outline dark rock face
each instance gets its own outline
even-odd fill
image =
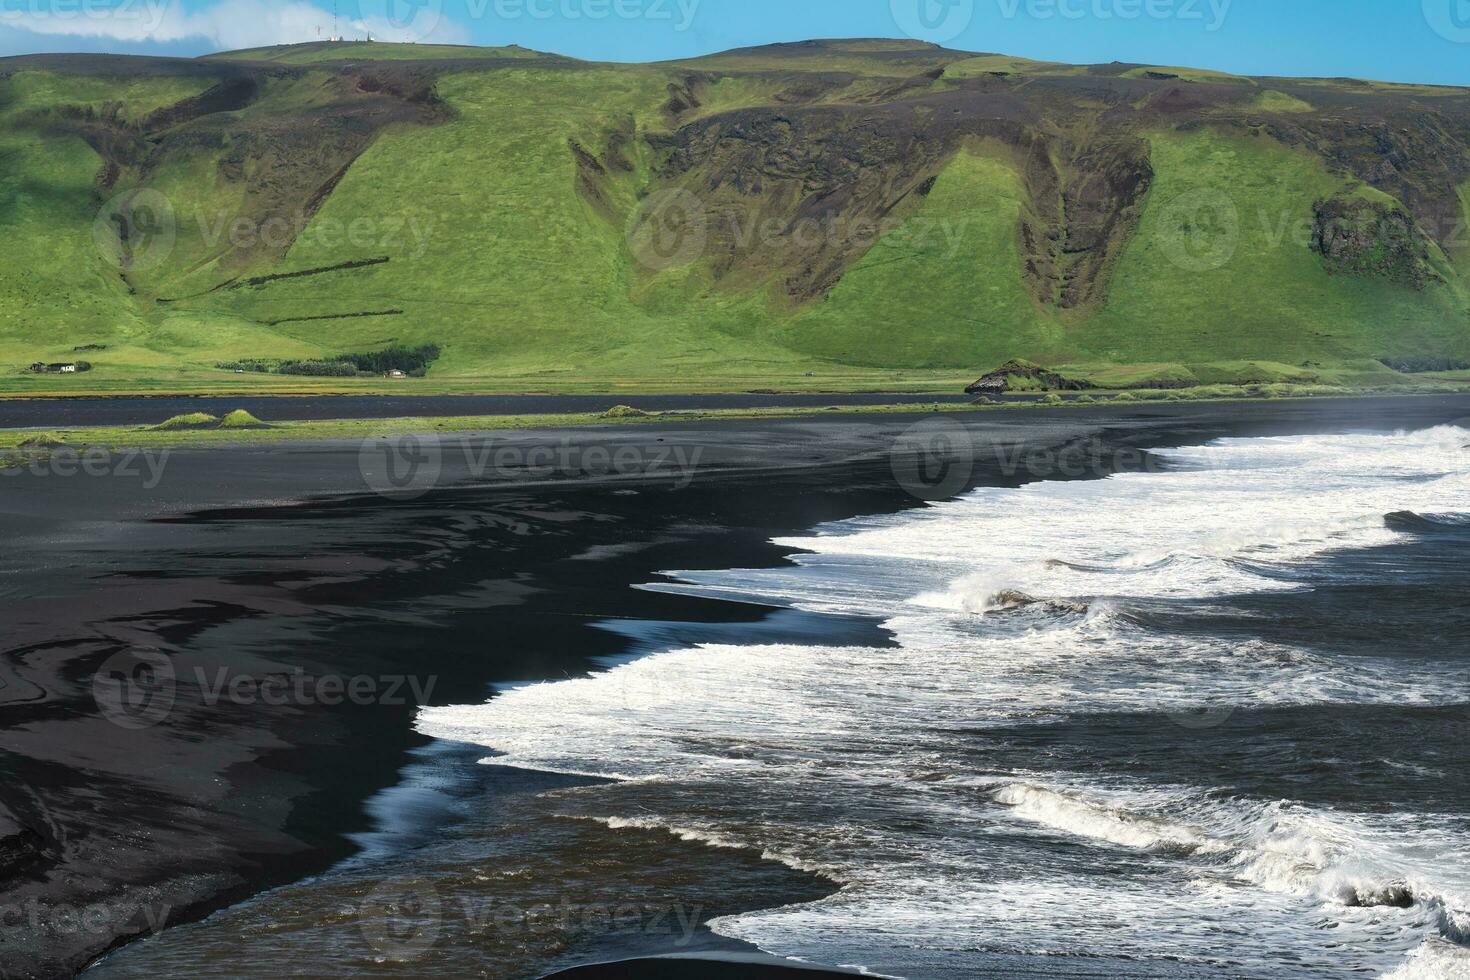
[[[1048,391],[1079,391],[1087,389],[1084,384],[1025,361],[1013,360],[981,378],[966,389],[966,394],[985,394],[1002,393],[1010,390],[1015,379],[1029,379],[1039,382],[1041,388]]]
[[[1023,219],[1021,239],[1025,255],[1025,277],[1039,301],[1063,310],[1081,309],[1099,303],[1105,296],[1112,265],[1135,230],[1143,203],[1154,177],[1146,141],[1122,135],[1071,148],[1073,155],[1059,168],[1054,165],[1055,149],[1043,143],[1036,146],[1026,172],[1034,210]]]
[[[1377,202],[1339,198],[1318,202],[1314,207],[1315,219],[1312,247],[1322,258],[1327,269],[1332,273],[1377,277],[1418,289],[1443,280],[1430,263],[1430,246],[1411,215],[1401,209]]]
[[[1158,133],[1211,129],[1276,142],[1314,156],[1334,174],[1352,177],[1398,200],[1413,243],[1382,249],[1388,217],[1361,233],[1338,229],[1342,204],[1325,201],[1316,246],[1334,272],[1376,275],[1423,289],[1436,276],[1420,246],[1434,240],[1457,260],[1464,252],[1465,211],[1458,190],[1470,177],[1470,98],[1463,90],[1326,80],[1188,80],[1173,72],[1120,63],[1041,72],[1014,66],[968,73],[949,70],[975,56],[919,43],[849,40],[777,45],[667,65],[649,115],[610,116],[599,131],[565,133],[567,173],[592,210],[620,230],[628,224],[627,201],[663,190],[686,190],[704,205],[709,233],[701,256],[719,289],[764,289],[792,306],[818,303],[886,233],[914,215],[955,155],[969,151],[1003,161],[1018,175],[1021,215],[1015,231],[1019,271],[1037,304],[1064,324],[1080,323],[1105,302],[1118,261],[1133,239],[1156,177],[1150,142]],[[209,81],[203,93],[133,121],[115,107],[64,106],[35,113],[21,125],[81,137],[103,158],[97,189],[146,185],[152,173],[198,156],[212,159],[222,180],[240,186],[241,208],[263,226],[299,229],[387,125],[443,123],[454,115],[435,93],[443,74],[527,69],[524,61],[483,59],[407,62],[336,61],[307,66],[268,62],[74,56],[29,56],[0,61],[0,75],[37,68],[110,77],[188,75]],[[201,257],[235,276],[279,260],[292,246],[293,234],[266,236]],[[760,93],[717,107],[732,78]],[[601,70],[564,59],[544,58],[535,71]],[[1277,110],[1262,94],[1279,95],[1297,111]]]
[[[395,124],[431,124],[447,117],[434,91],[435,72],[413,64],[374,63],[331,68],[336,74],[323,85],[310,79],[304,68],[195,63],[189,74],[226,76],[207,91],[133,121],[123,116],[123,103],[107,105],[99,112],[88,106],[63,106],[30,114],[18,124],[33,131],[81,137],[103,160],[97,186],[104,196],[117,186],[144,185],[152,175],[169,166],[202,156],[215,158],[220,179],[243,187],[243,214],[250,215],[258,228],[279,228],[280,234],[252,236],[245,245],[223,236],[221,263],[224,268],[241,268],[282,257],[349,168],[387,126]],[[266,101],[272,88],[288,88],[299,81],[305,105],[271,112]],[[157,64],[154,59],[135,59],[134,71]],[[44,68],[56,59],[39,59]]]
[[[818,302],[875,243],[882,231],[911,216],[954,155],[967,149],[993,155],[1014,166],[1024,189],[1017,240],[1023,278],[1037,302],[1067,320],[1081,319],[1105,301],[1117,261],[1132,239],[1155,178],[1148,135],[1161,128],[1184,131],[1206,127],[1260,135],[1318,154],[1331,169],[1352,175],[1402,201],[1410,221],[1449,248],[1464,220],[1456,188],[1470,177],[1470,100],[1448,90],[1431,98],[1369,85],[1332,87],[1272,79],[1270,88],[1317,111],[1280,113],[1260,104],[1256,85],[1190,82],[1158,70],[1128,78],[1125,66],[1093,66],[1076,75],[1030,75],[988,71],[959,81],[915,63],[913,76],[876,87],[847,72],[761,72],[762,80],[783,85],[767,105],[699,116],[698,89],[726,72],[685,76],[666,108],[671,131],[646,133],[660,185],[690,191],[709,207],[711,270],[717,283],[733,291],[771,284],[792,303]],[[1427,282],[1408,262],[1396,275]]]
[[[967,139],[992,139],[1003,145],[1017,145],[1035,119],[1023,102],[1006,92],[994,92],[976,100],[958,100],[955,93],[927,95],[888,104],[742,109],[698,119],[668,134],[649,135],[662,183],[694,193],[707,207],[710,250],[716,280],[734,289],[775,282],[792,302],[806,302],[823,296],[885,233],[914,212],[940,172]]]

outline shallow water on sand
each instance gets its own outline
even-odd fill
[[[419,723],[425,734],[493,749],[495,765],[611,779],[563,791],[544,801],[553,814],[633,833],[664,831],[732,853],[750,851],[837,882],[841,890],[819,901],[717,919],[713,928],[782,955],[912,977],[972,977],[1023,960],[1032,972],[1082,975],[1104,960],[1128,960],[1131,975],[1467,977],[1470,962],[1470,598],[1470,431],[1444,427],[1412,433],[1228,440],[1167,453],[1168,471],[977,492],[912,513],[842,522],[780,543],[802,552],[789,568],[672,574],[654,589],[883,620],[893,646],[712,643],[672,647],[591,677],[508,689],[487,704],[426,710]]]

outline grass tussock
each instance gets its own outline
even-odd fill
[[[651,413],[626,405],[617,405],[602,414],[602,418],[612,420],[639,418],[650,418]]]
[[[66,445],[65,438],[62,434],[55,432],[44,432],[23,440],[19,444],[20,448],[37,449],[58,448]]]
[[[222,429],[239,430],[246,430],[267,429],[272,427],[256,417],[249,412],[242,409],[238,409],[228,413],[221,419],[218,427]]]
[[[197,412],[178,415],[172,417],[154,426],[150,427],[149,431],[182,431],[202,429],[217,428],[221,420],[217,417],[203,412]]]

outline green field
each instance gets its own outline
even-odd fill
[[[1148,390],[1063,397],[1052,393],[1044,398],[975,405],[916,401],[893,405],[690,410],[651,412],[579,413],[268,422],[238,411],[220,417],[203,413],[178,416],[153,425],[87,427],[41,431],[26,429],[0,431],[0,472],[21,468],[59,453],[72,454],[92,450],[221,448],[371,439],[408,433],[467,434],[526,429],[570,428],[687,423],[744,419],[767,420],[859,416],[960,414],[983,412],[1024,413],[1043,410],[1088,410],[1111,404],[1122,410],[1144,403],[1182,403],[1268,401],[1351,396],[1351,390],[1333,386],[1277,384],[1242,388],[1231,385],[1209,385],[1185,391]],[[1454,385],[1427,383],[1413,393],[1428,395],[1463,390]]]
[[[951,390],[1017,355],[1122,384],[1186,375],[1207,383],[1313,375],[1325,382],[1383,383],[1394,378],[1375,358],[1414,355],[1470,360],[1470,245],[1415,232],[1427,279],[1416,284],[1333,268],[1310,243],[1316,204],[1337,197],[1409,213],[1426,199],[1470,217],[1470,152],[1458,180],[1439,188],[1429,164],[1406,202],[1316,152],[1267,135],[1258,117],[1311,118],[1313,85],[1145,67],[1090,77],[1088,69],[891,43],[847,42],[813,50],[784,46],[667,65],[591,65],[519,50],[352,43],[263,49],[202,60],[181,75],[144,63],[128,77],[0,66],[0,395],[145,391],[352,392],[390,387],[384,380],[237,375],[216,365],[244,358],[295,360],[432,342],[444,351],[425,379],[391,385],[423,391]],[[1146,143],[1150,185],[1134,226],[1104,243],[1103,286],[1079,307],[1059,306],[1028,279],[1021,224],[1059,200],[1096,184],[1088,159],[1064,157],[1065,140],[1098,139],[1093,90],[1070,82],[1116,86],[1139,106],[1128,137]],[[705,203],[703,249],[670,268],[640,262],[638,235],[650,201],[677,190]],[[171,248],[141,253],[98,216],[106,199],[141,189],[163,196],[174,230]],[[236,64],[261,73],[248,102],[182,121],[150,114],[212,89]],[[993,86],[1004,84],[1051,121],[1019,137],[984,122]],[[917,163],[880,142],[850,147],[895,117],[938,151]],[[1426,100],[1403,87],[1349,87],[1368,112],[1377,100]],[[86,375],[29,375],[27,364],[83,358],[94,364]],[[799,241],[805,213],[843,229],[841,243]],[[1187,120],[1151,113],[1154,100],[1204,97]],[[403,95],[403,65],[432,68],[432,89]],[[951,105],[979,120],[951,137],[941,111]],[[1043,144],[1062,189],[1037,181],[1035,162]],[[97,134],[128,145],[111,174]],[[347,108],[379,127],[370,133],[333,123]],[[1070,256],[1072,229],[1058,226],[1054,255]],[[1441,119],[1440,140],[1465,138]],[[794,137],[786,112],[813,135]],[[1429,90],[1461,106],[1463,92]],[[399,114],[380,124],[379,103]]]

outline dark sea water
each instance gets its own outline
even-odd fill
[[[314,975],[325,950],[364,952],[367,975],[516,977],[598,956],[744,940],[779,955],[899,977],[1053,976],[1465,978],[1470,972],[1470,430],[1446,426],[1417,432],[1230,439],[1164,452],[1165,471],[978,491],[912,512],[840,522],[779,542],[796,556],[787,568],[669,573],[646,589],[781,609],[759,627],[609,622],[638,652],[591,676],[501,688],[488,703],[424,710],[418,727],[435,737],[401,787],[375,800],[381,829],[348,866],[127,949],[96,968],[97,976],[194,975],[230,963],[237,976]]]

